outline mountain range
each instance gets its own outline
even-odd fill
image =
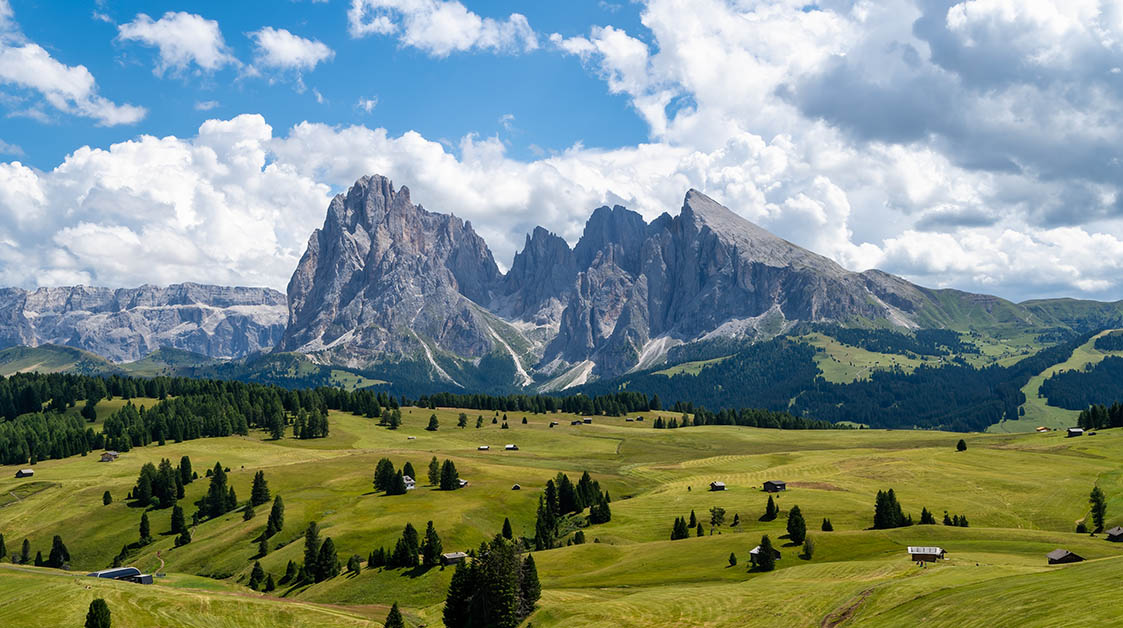
[[[0,347],[54,344],[80,348],[117,362],[134,361],[164,346],[225,360],[269,352],[302,354],[316,364],[344,367],[389,380],[428,380],[449,388],[512,388],[561,389],[644,370],[721,347],[735,347],[781,335],[801,323],[829,323],[855,327],[970,331],[1080,329],[1121,318],[1122,304],[1061,299],[1013,303],[994,296],[925,288],[881,271],[850,272],[831,260],[773,235],[696,190],[688,190],[676,216],[665,213],[649,223],[639,214],[620,206],[596,208],[575,245],[539,226],[531,232],[505,274],[470,222],[414,204],[407,187],[397,188],[383,176],[366,176],[331,201],[323,226],[314,232],[284,294],[265,288],[232,288],[191,284],[118,290],[82,287],[0,290]]]

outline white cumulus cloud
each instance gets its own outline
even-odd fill
[[[280,29],[266,26],[261,29],[247,34],[255,43],[255,64],[262,66],[287,70],[311,70],[320,63],[331,59],[334,55],[334,51],[326,45],[319,41],[298,36],[285,29]]]
[[[141,12],[134,20],[118,26],[118,39],[127,42],[137,42],[157,49],[159,58],[155,70],[158,75],[168,71],[183,72],[193,64],[202,71],[212,72],[228,65],[238,65],[238,61],[228,49],[217,21],[206,19],[199,15],[185,12],[167,12],[158,21]]]
[[[476,50],[496,52],[510,52],[531,51],[538,47],[537,36],[524,15],[512,12],[504,21],[482,16],[469,10],[457,0],[353,0],[348,15],[350,35],[357,38],[375,34],[395,36],[402,45],[416,48],[434,56],[443,57],[455,52]]]

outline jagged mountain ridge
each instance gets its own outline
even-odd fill
[[[238,358],[252,353],[271,350],[283,332],[287,309],[285,296],[278,291],[266,288],[229,287],[184,283],[165,287],[145,286],[128,290],[81,286],[41,288],[30,291],[17,288],[0,288],[0,348],[19,346],[63,345],[89,351],[114,362],[127,362],[137,360],[163,347],[170,347],[222,359]]]
[[[306,353],[318,361],[358,368],[401,361],[427,364],[434,378],[456,383],[455,366],[478,365],[486,356],[509,356],[514,363],[513,383],[558,388],[657,364],[674,345],[716,338],[750,338],[777,333],[797,322],[880,322],[907,328],[948,326],[966,306],[976,315],[1010,318],[1028,325],[1042,322],[1035,313],[995,297],[929,290],[880,271],[850,272],[829,259],[785,241],[746,220],[696,190],[688,190],[678,216],[664,214],[649,223],[637,213],[619,206],[595,209],[575,247],[539,226],[531,233],[506,274],[500,272],[486,244],[468,222],[411,204],[408,187],[395,190],[388,178],[367,176],[332,201],[323,227],[315,232],[289,286],[290,322],[278,349]]]

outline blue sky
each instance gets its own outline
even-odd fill
[[[307,119],[338,125],[362,124],[383,127],[395,135],[413,129],[430,138],[456,141],[467,133],[502,137],[514,157],[533,158],[538,150],[561,150],[581,141],[589,146],[619,147],[647,140],[647,126],[632,112],[627,96],[609,94],[604,83],[572,60],[540,49],[508,56],[474,52],[437,58],[384,37],[349,38],[345,2],[271,2],[269,11],[249,10],[240,2],[72,1],[11,0],[22,31],[67,65],[85,65],[96,78],[101,93],[115,101],[143,105],[149,112],[139,124],[105,127],[88,118],[53,116],[48,124],[29,124],[26,119],[0,119],[0,139],[23,148],[25,162],[48,170],[79,145],[102,147],[143,134],[184,136],[193,134],[204,120],[250,112],[263,114],[274,127],[287,127]],[[152,62],[159,54],[151,47],[117,39],[118,27],[143,12],[155,19],[175,11],[188,11],[217,22],[233,57],[251,64],[255,46],[248,34],[269,25],[330,46],[335,56],[306,72],[274,72],[262,77],[245,77],[242,70],[229,64],[214,72],[200,73],[196,67],[154,75]],[[531,23],[568,36],[586,33],[592,25],[606,21],[638,28],[638,5],[576,0],[569,2],[480,2],[471,6],[481,16],[503,18],[515,11],[525,14]],[[359,106],[360,99],[378,101],[369,113]],[[214,102],[213,108],[198,110],[198,104]]]
[[[428,208],[469,219],[505,267],[534,226],[541,225],[575,243],[590,212],[601,204],[622,204],[650,218],[678,211],[686,190],[696,187],[751,221],[854,270],[880,268],[927,286],[960,288],[1016,299],[1056,296],[1123,299],[1123,5],[1092,0],[821,0],[665,0],[541,2],[487,2],[471,0],[280,0],[264,3],[0,0],[0,285],[134,285],[188,281],[284,287],[332,196],[365,174],[386,174]]]

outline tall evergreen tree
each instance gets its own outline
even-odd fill
[[[112,497],[110,491],[106,490],[103,494],[103,505],[110,505],[112,502]]]
[[[86,617],[84,628],[111,628],[111,615],[110,610],[105,600],[101,598],[97,598],[90,603]]]
[[[531,554],[527,554],[522,564],[519,587],[519,617],[524,618],[530,615],[534,610],[537,603],[541,596],[541,588],[535,563]]]
[[[267,523],[265,536],[271,537],[282,529],[284,524],[284,505],[281,496],[277,495],[274,499],[270,514]]]
[[[442,465],[441,469],[440,486],[440,490],[455,490],[459,488],[459,475],[454,464],[451,460],[446,459]]]
[[[259,561],[255,561],[248,583],[249,588],[257,591],[263,582],[265,575],[264,571]]]
[[[252,503],[248,503],[243,509],[243,520],[248,521],[254,518],[255,514],[256,514]]]
[[[513,540],[513,532],[511,524],[508,518],[505,517],[501,533],[503,537],[509,540]]]
[[[186,485],[191,483],[194,478],[190,458],[184,454],[181,459],[178,469],[180,474],[182,484]]]
[[[1093,532],[1099,533],[1104,529],[1107,505],[1105,495],[1099,487],[1095,486],[1090,494],[1089,501],[1091,505],[1091,515],[1094,528]]]
[[[428,521],[424,539],[421,544],[422,565],[428,567],[437,566],[440,562],[440,557],[443,552],[443,546],[440,538],[435,529],[432,521]]]
[[[384,491],[388,490],[394,480],[395,470],[392,462],[387,458],[383,458],[377,463],[373,482],[375,490],[380,491]]]
[[[779,509],[776,505],[771,494],[768,498],[764,515],[759,519],[762,521],[770,521],[775,520],[779,513]]]
[[[403,466],[402,471],[403,475],[407,476],[416,481],[419,479],[416,474],[415,470],[411,463],[407,461]]]
[[[798,545],[803,543],[806,536],[806,523],[798,506],[793,506],[789,512],[786,529],[789,535],[790,542]]]
[[[692,529],[698,525],[698,521],[693,508],[690,513],[689,521],[687,526]]]
[[[20,556],[20,564],[27,564],[30,562],[31,558],[30,554],[31,548],[29,540],[25,538],[22,544]]]
[[[821,527],[821,531],[833,531],[833,524],[829,518],[824,518]]]
[[[929,512],[925,506],[922,510],[919,522],[920,525],[933,525],[936,523],[934,517],[930,511]]]
[[[317,582],[323,581],[338,576],[341,570],[339,557],[333,541],[331,537],[326,537],[320,547],[319,554],[317,558],[315,577]]]
[[[270,502],[271,496],[263,471],[259,470],[255,475],[252,484],[250,502],[251,506],[257,506]]]
[[[143,512],[142,515],[139,526],[139,537],[141,546],[149,544],[152,540],[150,532],[150,524],[147,512]]]
[[[433,456],[428,466],[428,483],[432,486],[437,486],[440,484],[441,472],[440,464],[436,456]]]
[[[400,470],[395,473],[395,475],[386,491],[386,495],[403,495],[407,493],[407,486],[404,479],[404,474]]]
[[[384,623],[382,628],[405,628],[404,621],[396,602],[392,606]]]
[[[956,449],[961,452],[964,451],[968,448],[964,439],[960,439],[957,444]]]
[[[321,543],[317,524],[314,521],[309,523],[305,533],[304,554],[304,559],[303,568],[307,571],[309,575],[314,577],[319,556]]]
[[[208,492],[204,500],[204,505],[201,509],[208,518],[217,518],[229,511],[230,489],[227,484],[227,476],[220,463],[216,463],[212,471]]]
[[[54,535],[52,542],[52,547],[49,554],[46,566],[58,569],[62,568],[70,562],[70,555],[64,543],[59,535]]]
[[[403,534],[398,540],[392,553],[389,561],[391,567],[415,567],[419,565],[419,538],[416,529],[408,522],[403,530]]]
[[[349,574],[357,576],[361,573],[362,564],[361,557],[357,554],[352,554],[347,563],[347,570]]]
[[[1,561],[8,557],[7,549],[5,544],[4,537],[2,533],[0,533],[0,561]]]
[[[437,431],[439,428],[439,422],[435,413],[430,416],[427,427],[425,429],[428,431]]]
[[[761,571],[770,571],[774,569],[775,565],[775,551],[768,535],[764,535],[761,539],[759,547],[759,551],[755,561],[757,569]]]
[[[477,586],[475,570],[468,562],[462,562],[457,564],[450,583],[443,611],[443,620],[446,628],[467,628],[470,624],[472,617],[473,600]]]

